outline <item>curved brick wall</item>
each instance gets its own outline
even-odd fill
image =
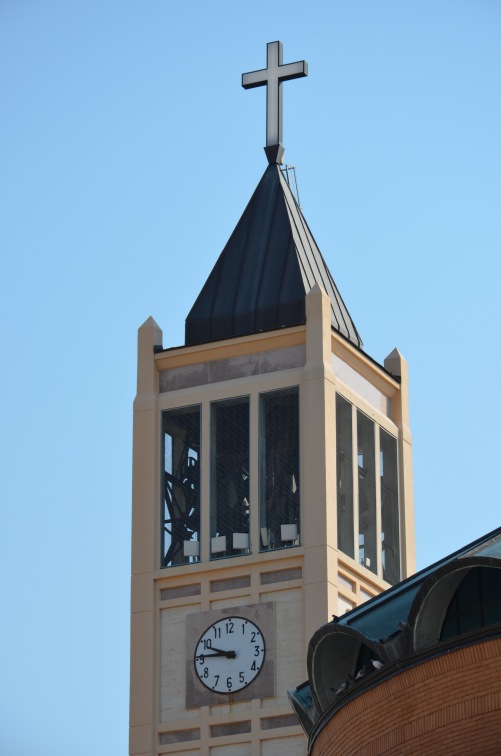
[[[327,723],[312,745],[311,756],[377,756],[384,754],[395,756],[499,756],[501,752],[501,637],[446,653],[401,672],[348,703]]]

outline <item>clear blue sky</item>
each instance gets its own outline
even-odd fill
[[[0,5],[0,217],[2,346],[1,555],[3,612],[0,627],[0,752],[9,756],[121,756],[127,752],[132,399],[135,393],[136,329],[151,314],[163,329],[165,346],[182,344],[184,318],[264,171],[265,91],[241,89],[240,73],[264,67],[267,41],[283,40],[285,62],[306,58],[310,77],[285,84],[284,158],[297,166],[302,208],[371,356],[380,362],[396,345],[409,361],[414,455],[418,567],[422,567],[500,524],[499,288],[501,240],[501,5],[498,0],[371,0],[215,2],[159,0],[1,0]]]

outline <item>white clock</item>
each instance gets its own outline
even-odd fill
[[[256,678],[263,666],[266,651],[264,637],[258,626],[246,618],[237,616],[228,616],[213,623],[204,631],[195,648],[194,663],[196,675],[205,687],[213,691],[226,694],[241,690],[247,686]]]

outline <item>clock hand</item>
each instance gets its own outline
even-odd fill
[[[207,653],[201,654],[196,657],[198,659],[202,657],[206,658],[213,657],[217,657],[236,658],[236,651],[224,651],[214,648],[210,649],[216,653]]]
[[[217,654],[204,654],[204,655],[207,660],[207,657],[212,656],[226,656],[227,659],[233,659],[236,657],[236,653],[233,651],[218,651]]]
[[[224,651],[218,648],[212,647],[211,645],[210,650],[218,653],[219,654],[223,654],[225,655],[230,654],[234,655],[236,653],[233,651]]]

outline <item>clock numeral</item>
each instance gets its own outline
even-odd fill
[[[263,634],[253,622],[241,617],[231,617],[227,616],[208,626],[196,646],[193,670],[202,685],[221,694],[233,694],[233,691],[239,691],[252,683],[262,668],[265,654],[265,643]],[[238,641],[239,631],[240,626],[242,638]],[[233,639],[228,638],[232,635]]]

